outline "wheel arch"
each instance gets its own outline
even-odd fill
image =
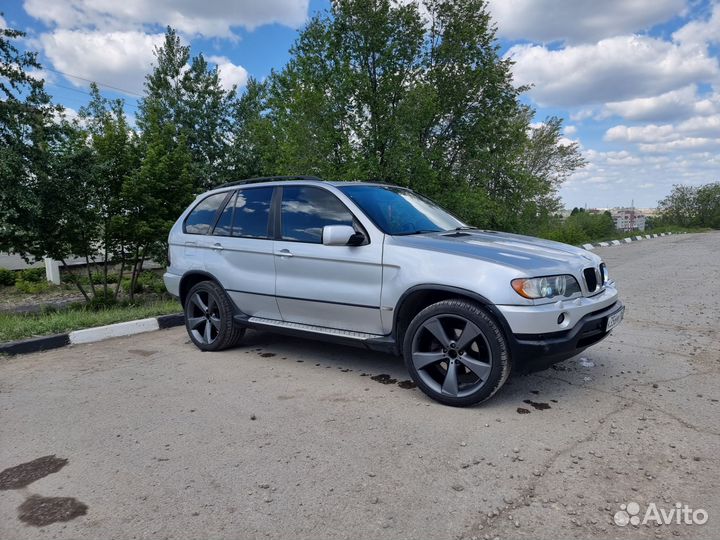
[[[413,318],[423,309],[437,302],[450,299],[464,299],[477,303],[487,310],[492,317],[498,322],[509,344],[512,333],[507,322],[501,313],[490,300],[476,292],[458,287],[439,284],[422,284],[411,287],[402,294],[394,310],[393,329],[392,333],[399,353],[402,354],[404,335]]]
[[[203,281],[212,281],[222,287],[219,281],[211,274],[207,272],[199,270],[192,270],[187,272],[182,276],[179,287],[179,296],[181,304],[184,308],[188,292],[197,284]]]

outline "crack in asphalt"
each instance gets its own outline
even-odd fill
[[[595,431],[591,431],[586,437],[574,441],[563,448],[556,450],[545,462],[541,467],[542,471],[539,475],[533,474],[529,483],[521,489],[519,494],[504,506],[496,511],[498,512],[486,517],[486,521],[484,526],[492,527],[495,522],[508,513],[526,506],[526,500],[536,493],[536,489],[545,479],[545,475],[554,465],[561,456],[571,453],[576,448],[581,445],[592,441],[596,439],[599,434]],[[602,423],[631,406],[630,404],[623,403],[604,415],[598,422]],[[623,399],[617,396],[613,396],[619,399]]]
[[[603,394],[612,396],[618,399],[623,399],[632,403],[650,408],[674,420],[687,428],[697,432],[720,437],[720,432],[704,429],[693,424],[680,417],[661,408],[656,405],[651,405],[645,401],[628,396],[586,385],[579,385],[569,380],[554,376],[544,376],[537,374],[533,374],[535,377],[548,380],[554,380],[565,383],[571,386],[583,388]],[[649,384],[658,384],[650,382]]]

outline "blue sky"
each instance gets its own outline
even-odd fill
[[[537,110],[536,122],[554,114],[565,119],[565,140],[579,142],[589,165],[569,179],[560,190],[566,206],[607,207],[625,205],[652,207],[677,183],[698,184],[720,180],[720,0],[489,0],[488,7],[497,24],[503,54],[513,58],[516,83],[534,85],[523,99]],[[261,79],[287,62],[289,49],[308,16],[329,6],[328,0],[211,0],[180,2],[170,0],[12,0],[2,2],[3,24],[27,31],[26,47],[39,51],[48,88],[57,101],[75,111],[87,101],[87,79],[98,81],[105,96],[125,98],[132,116],[145,74],[152,67],[152,49],[161,39],[165,24],[176,27],[195,54],[200,52],[217,65],[226,84],[242,86],[249,74]]]

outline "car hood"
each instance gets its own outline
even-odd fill
[[[426,250],[446,253],[490,261],[522,270],[535,275],[554,271],[567,272],[570,266],[573,270],[580,270],[589,266],[597,266],[601,260],[598,256],[584,249],[558,242],[527,236],[493,231],[472,229],[448,232],[427,233],[392,237],[392,244]]]

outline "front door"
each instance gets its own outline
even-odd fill
[[[289,185],[282,187],[279,224],[274,245],[277,301],[284,321],[382,335],[380,304],[382,276],[382,242],[370,242],[357,246],[328,246],[322,244],[322,229],[328,225],[350,225],[360,230],[361,226],[347,207],[331,191],[317,186]]]

